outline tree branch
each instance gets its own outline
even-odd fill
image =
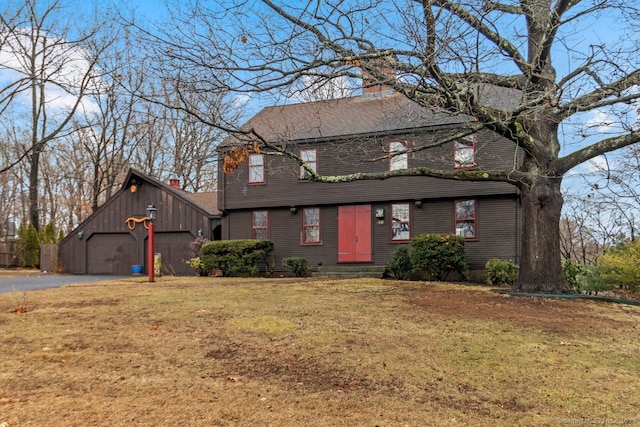
[[[595,143],[562,158],[559,158],[555,163],[554,168],[558,173],[563,174],[572,168],[580,164],[611,151],[626,147],[633,144],[640,142],[640,131],[633,131],[624,135],[608,138]]]

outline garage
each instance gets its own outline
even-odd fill
[[[142,260],[137,258],[136,240],[128,233],[124,233],[102,234],[98,233],[91,235],[87,242],[87,274],[100,275],[126,275],[132,272],[131,265],[136,264],[141,264]]]
[[[217,192],[190,193],[180,189],[179,180],[173,179],[168,183],[164,183],[131,168],[120,189],[105,204],[101,206],[61,241],[59,246],[60,270],[64,273],[102,275],[132,275],[132,265],[142,265],[144,273],[148,272],[147,266],[148,224],[147,208],[152,205],[158,214],[154,221],[155,239],[154,252],[162,254],[162,275],[192,275],[196,273],[183,261],[191,258],[189,243],[200,236],[212,240],[220,238],[221,213],[217,210]]]

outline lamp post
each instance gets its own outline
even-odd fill
[[[154,282],[154,221],[157,217],[157,210],[153,204],[149,204],[146,211],[149,219],[148,234],[148,282]]]

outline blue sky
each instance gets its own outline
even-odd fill
[[[576,127],[570,124],[564,124],[562,129],[566,144],[561,154],[565,154],[593,140],[594,136],[602,136],[613,129],[607,125],[607,116],[603,111],[593,113],[586,113],[581,116],[582,122],[593,122],[591,136],[583,137]],[[569,36],[567,40],[570,44],[578,46],[594,42],[593,40],[603,42],[619,35],[615,30],[617,23],[605,15],[588,28]],[[161,21],[168,18],[169,14],[165,2],[161,0],[119,0],[115,3],[119,9],[134,10],[137,18],[142,20]],[[570,58],[565,58],[557,56],[555,63],[560,74],[573,65]],[[75,4],[81,8],[92,8],[91,4],[80,0],[62,0],[63,4],[70,5]],[[566,181],[568,185],[572,180],[572,176],[578,171],[589,171],[589,165],[583,165],[568,175]],[[188,6],[189,2],[178,1],[171,2],[171,7],[180,6]],[[95,0],[103,8],[105,3]],[[262,106],[257,106],[251,110],[255,111]],[[632,113],[634,119],[636,117],[636,113]]]

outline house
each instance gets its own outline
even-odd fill
[[[63,272],[74,274],[96,274],[127,275],[132,274],[132,265],[142,265],[146,273],[148,228],[147,208],[151,203],[157,210],[157,218],[154,222],[155,236],[154,252],[161,254],[163,274],[194,275],[194,270],[183,262],[191,257],[189,243],[199,236],[212,240],[220,239],[220,218],[217,206],[217,197],[214,192],[202,193],[189,193],[181,190],[178,179],[166,184],[130,168],[121,188],[103,205],[60,242],[59,253]]]
[[[247,161],[225,174],[222,162],[218,170],[218,206],[222,213],[222,239],[269,238],[275,243],[275,268],[282,270],[282,257],[305,257],[313,270],[329,270],[347,266],[384,266],[398,246],[423,233],[456,233],[465,237],[465,246],[471,272],[478,278],[488,259],[495,257],[519,261],[521,207],[517,188],[507,183],[447,180],[423,176],[396,176],[388,179],[333,183],[319,183],[305,179],[305,172],[293,159],[249,150]],[[517,159],[514,144],[486,129],[428,149],[422,149],[440,138],[454,135],[472,121],[470,117],[449,114],[434,108],[424,108],[382,85],[364,88],[362,96],[265,108],[246,123],[245,129],[252,129],[268,142],[292,150],[321,176],[334,176],[365,172],[373,173],[419,166],[436,168],[486,170],[512,165]],[[507,105],[517,98],[517,94],[490,86],[478,86],[478,95],[491,102]],[[233,147],[234,140],[221,145],[220,163]]]
[[[333,183],[319,183],[305,179],[305,172],[291,157],[275,156],[250,150],[246,161],[230,172],[223,173],[223,163],[219,165],[218,206],[222,213],[222,239],[269,238],[275,243],[275,268],[283,270],[281,259],[285,257],[304,257],[315,271],[358,266],[384,266],[398,246],[409,242],[412,237],[424,233],[456,233],[464,236],[470,270],[478,277],[487,260],[494,257],[518,261],[521,209],[517,187],[507,183],[458,181],[421,176],[396,176],[388,179]],[[334,176],[365,172],[373,173],[419,166],[436,168],[486,170],[512,165],[517,158],[514,144],[485,129],[432,148],[421,150],[438,139],[456,134],[472,121],[470,117],[449,114],[434,108],[424,108],[384,86],[375,86],[354,97],[265,108],[246,123],[245,129],[252,129],[268,142],[292,150],[321,176]],[[492,87],[480,88],[482,97],[498,103],[511,103],[514,95]],[[230,140],[220,148],[220,163],[238,141]]]

